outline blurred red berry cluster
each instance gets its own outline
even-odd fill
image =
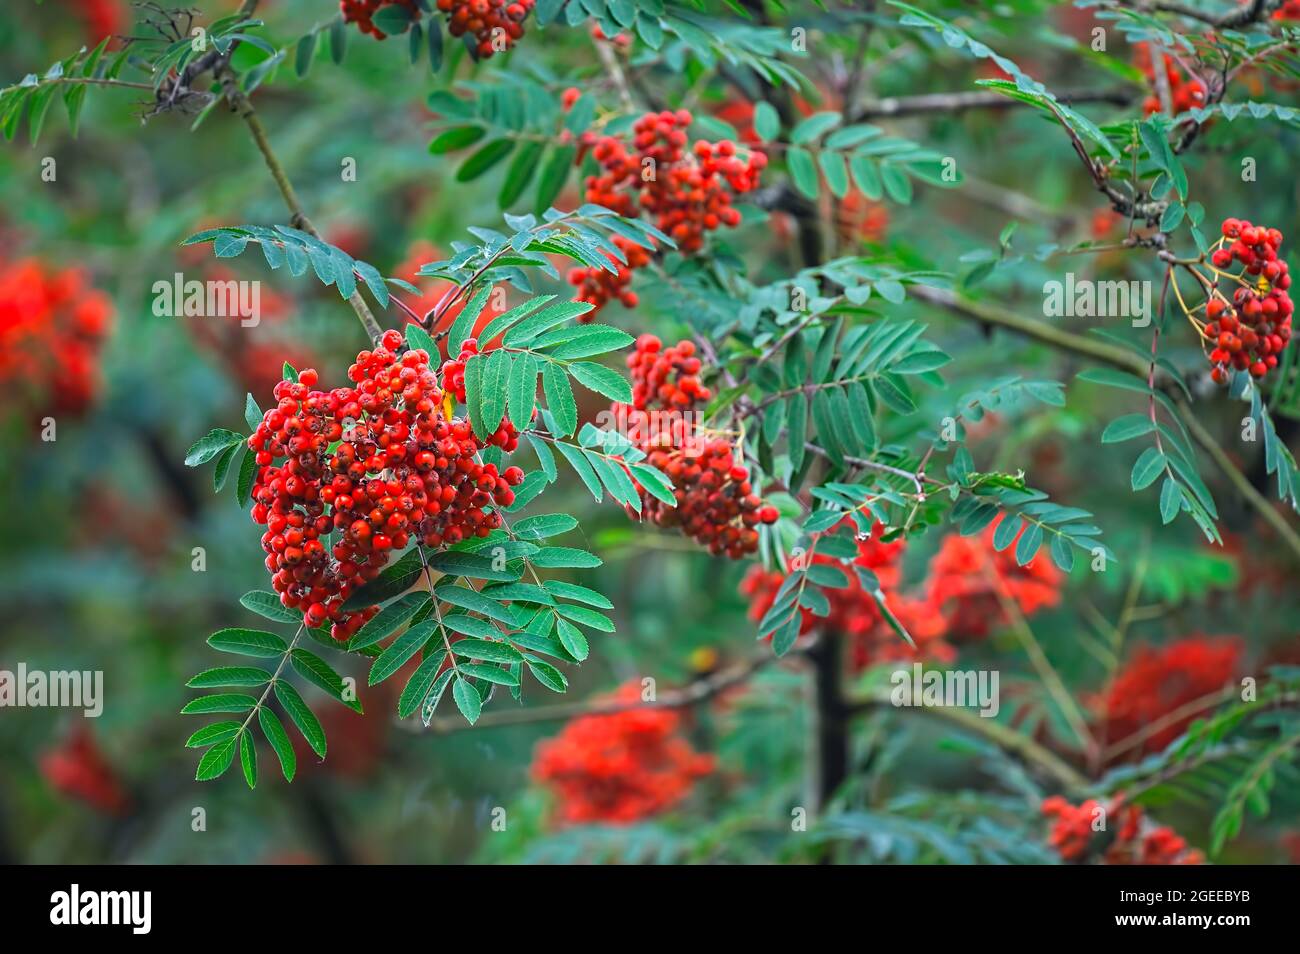
[[[634,682],[623,685],[606,699],[630,706],[625,712],[581,716],[568,724],[555,738],[539,743],[532,767],[532,777],[555,794],[557,820],[565,824],[598,823],[629,824],[665,811],[686,799],[696,781],[715,769],[713,756],[698,753],[680,733],[683,719],[677,712],[649,704],[641,705],[641,686]]]
[[[33,257],[0,267],[0,386],[15,408],[27,413],[81,415],[92,405],[100,386],[99,362],[101,349],[114,312],[109,296],[90,287],[86,275],[78,269],[57,269]]]
[[[80,801],[105,814],[122,815],[130,808],[130,798],[122,782],[95,740],[91,730],[83,723],[79,723],[62,742],[42,755],[39,761],[40,772],[50,786],[62,794]]]
[[[802,609],[801,635],[822,629],[847,637],[853,668],[860,670],[882,661],[920,659],[947,662],[955,658],[954,648],[946,640],[947,624],[933,602],[904,592],[902,564],[905,543],[901,540],[882,541],[884,527],[876,522],[870,536],[857,535],[857,555],[851,567],[844,567],[839,560],[814,552],[810,564],[841,567],[848,578],[847,587],[823,589],[830,604],[829,616],[819,617],[806,607]],[[757,622],[770,610],[786,574],[753,566],[741,583],[741,593],[750,599],[750,617]],[[873,593],[859,578],[856,567],[869,572],[879,584],[879,591],[889,608],[917,645],[915,651],[890,627]],[[851,526],[847,519],[839,527]]]
[[[1199,78],[1185,74],[1173,57],[1166,53],[1162,55],[1164,75],[1168,86],[1172,114],[1177,115],[1191,109],[1206,105],[1206,86]],[[1134,54],[1134,64],[1145,76],[1152,91],[1143,102],[1143,112],[1148,115],[1162,112],[1163,108],[1160,96],[1160,89],[1153,64],[1149,43],[1137,43]]]
[[[902,565],[905,541],[882,542],[883,526],[877,522],[870,537],[857,536],[858,555],[852,564],[873,574],[888,607],[916,643],[915,651],[890,628],[871,590],[864,587],[856,572],[848,572],[848,587],[823,589],[832,609],[828,617],[819,617],[804,607],[801,634],[824,628],[850,639],[852,664],[859,670],[883,661],[914,659],[952,662],[959,644],[986,637],[992,629],[1005,624],[1006,617],[999,591],[1027,617],[1059,603],[1062,574],[1042,555],[1022,568],[1014,561],[1014,545],[999,553],[991,544],[996,523],[978,537],[947,536],[929,567],[927,588],[916,594],[904,588]],[[741,593],[750,598],[750,617],[758,622],[772,605],[786,574],[752,566],[741,585]],[[840,566],[840,561],[813,552],[812,562]]]
[[[1171,720],[1172,715],[1221,691],[1237,674],[1243,652],[1242,642],[1237,638],[1194,635],[1157,647],[1141,646],[1115,677],[1108,689],[1096,702],[1102,738],[1111,743],[1120,742],[1144,730],[1148,734],[1135,753],[1160,752],[1179,736],[1210,704]]]
[[[999,552],[992,544],[992,539],[1000,520],[986,528],[982,535],[969,537],[953,534],[944,537],[939,551],[931,561],[928,574],[928,598],[947,620],[949,641],[957,644],[985,638],[990,631],[1008,624],[1003,601],[1010,600],[1026,617],[1060,604],[1062,573],[1049,559],[1037,557],[1022,567],[1016,560],[1014,542]]]
[[[1137,805],[1124,804],[1122,795],[1117,795],[1106,808],[1091,798],[1076,807],[1060,796],[1053,796],[1044,800],[1040,809],[1045,816],[1054,820],[1048,839],[1049,844],[1066,862],[1083,863],[1092,862],[1110,865],[1168,865],[1201,864],[1205,861],[1201,852],[1190,848],[1185,840],[1170,828],[1152,824]]]

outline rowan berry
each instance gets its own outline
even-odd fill
[[[1238,262],[1242,270],[1231,277],[1237,285],[1230,302],[1216,290],[1206,304],[1206,323],[1202,331],[1203,340],[1210,348],[1206,355],[1211,364],[1211,379],[1217,383],[1226,384],[1234,371],[1244,371],[1259,380],[1275,367],[1291,336],[1293,303],[1288,291],[1291,282],[1287,263],[1277,255],[1284,236],[1278,229],[1254,225],[1246,220],[1227,218],[1221,224],[1222,242],[1210,255],[1210,261],[1216,270],[1225,271]]]
[[[472,340],[466,343],[457,371],[445,368],[441,383],[423,349],[397,354],[402,345],[402,333],[389,329],[375,349],[361,351],[347,373],[353,386],[316,391],[317,373],[311,369],[300,371],[297,382],[281,381],[274,389],[275,403],[248,441],[258,463],[252,490],[254,522],[267,525],[262,540],[273,585],[286,607],[303,609],[310,627],[332,623],[332,636],[345,641],[378,610],[372,606],[353,613],[342,608],[355,589],[372,580],[386,564],[390,550],[403,550],[413,539],[433,548],[476,534],[482,536],[502,525],[496,508],[510,505],[524,472],[514,466],[499,474],[495,464],[482,464],[479,453],[490,444],[508,451],[517,446],[518,434],[507,420],[488,441],[479,441],[467,423],[452,417],[444,404],[448,378],[459,384],[458,398],[464,400],[463,362],[478,350]]]
[[[619,136],[601,136],[591,145],[591,154],[604,171],[586,180],[586,201],[606,207],[628,218],[647,213],[659,230],[669,235],[683,254],[699,252],[706,232],[739,224],[740,214],[732,204],[735,196],[755,189],[768,158],[760,151],[747,149],[743,159],[734,143],[725,140],[716,144],[700,140],[689,150],[687,130],[694,118],[688,110],[645,113],[632,127],[631,150]],[[609,300],[619,299],[625,307],[634,307],[638,300],[629,288],[633,271],[650,263],[650,249],[619,236],[613,239],[626,261],[607,253],[616,272],[593,267],[574,268],[568,280],[579,288],[579,298],[596,306],[584,319],[589,321]]]

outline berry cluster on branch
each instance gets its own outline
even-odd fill
[[[617,136],[602,136],[591,142],[591,155],[604,171],[586,179],[586,201],[607,207],[625,217],[647,214],[659,230],[670,236],[685,255],[700,251],[706,232],[739,224],[740,214],[733,204],[734,197],[755,189],[768,158],[760,151],[747,148],[743,153],[729,140],[711,143],[700,139],[690,148],[687,130],[694,118],[688,110],[649,112],[635,122],[630,146]],[[628,258],[626,265],[610,257],[619,270],[616,276],[597,268],[575,268],[569,272],[569,281],[580,289],[578,298],[595,306],[588,318],[609,300],[617,298],[627,307],[634,307],[638,299],[629,288],[633,271],[650,263],[649,251],[619,236],[613,241]]]
[[[1293,303],[1288,292],[1291,283],[1287,263],[1277,254],[1284,238],[1278,229],[1252,225],[1249,221],[1228,218],[1222,224],[1222,239],[1209,258],[1217,272],[1237,285],[1230,300],[1214,289],[1206,305],[1206,323],[1202,331],[1203,338],[1211,347],[1208,357],[1212,365],[1211,377],[1217,383],[1228,383],[1232,370],[1247,371],[1255,378],[1262,378],[1277,366],[1279,357],[1291,338]],[[1238,274],[1223,272],[1235,263],[1244,267]]]
[[[372,607],[350,613],[342,607],[356,587],[376,577],[392,551],[404,549],[413,538],[429,548],[453,544],[472,536],[485,536],[502,523],[492,506],[508,506],[524,473],[515,466],[502,471],[480,460],[480,452],[489,444],[513,451],[519,437],[507,421],[486,443],[478,440],[467,422],[453,418],[446,396],[457,384],[454,368],[445,368],[441,385],[424,350],[409,350],[399,356],[401,333],[388,330],[377,348],[360,352],[348,375],[355,386],[316,391],[317,374],[308,368],[295,381],[281,381],[275,388],[276,405],[267,411],[248,443],[258,466],[252,492],[254,521],[267,527],[261,540],[274,587],[286,607],[303,609],[308,627],[332,622],[333,637],[346,641],[376,610]]]
[[[633,404],[614,403],[612,411],[619,430],[647,454],[647,462],[665,473],[672,483],[676,506],[670,507],[641,488],[642,516],[662,527],[676,527],[715,554],[739,558],[757,551],[759,524],[774,524],[780,515],[774,506],[764,504],[752,487],[749,469],[737,460],[730,440],[701,432],[697,420],[700,410],[713,394],[700,380],[701,362],[691,341],[685,340],[665,349],[657,336],[646,334],[637,339],[633,353],[627,357],[633,388]]]

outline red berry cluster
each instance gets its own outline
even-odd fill
[[[687,798],[696,780],[714,771],[714,757],[698,753],[679,734],[682,717],[672,710],[641,704],[640,685],[630,682],[614,692],[609,701],[630,705],[629,710],[612,714],[583,716],[569,723],[556,738],[539,743],[531,773],[534,780],[551,788],[556,795],[558,821],[568,824],[594,823],[629,824],[665,811]]]
[[[112,318],[112,304],[108,296],[89,287],[84,274],[78,269],[53,270],[34,258],[0,268],[0,391],[23,412],[81,415],[89,408],[99,388],[98,364],[102,345]]]
[[[1205,105],[1206,99],[1206,88],[1204,83],[1197,78],[1184,75],[1170,55],[1163,54],[1163,66],[1170,94],[1171,107],[1174,115]],[[1135,54],[1135,64],[1144,75],[1153,90],[1158,89],[1150,49],[1148,43],[1138,43]],[[1143,101],[1144,114],[1149,115],[1162,112],[1162,104],[1158,95],[1154,92]]]
[[[870,536],[858,536],[854,565],[871,572],[879,582],[888,606],[916,643],[915,651],[894,632],[881,613],[879,605],[854,572],[848,571],[848,587],[823,590],[831,607],[827,617],[819,617],[806,608],[802,609],[801,635],[822,629],[842,635],[849,642],[852,666],[857,672],[879,662],[901,660],[931,660],[947,663],[956,658],[955,650],[946,640],[947,624],[930,600],[903,592],[902,565],[904,541],[882,542],[883,525],[876,523]],[[741,583],[740,592],[750,599],[749,617],[756,623],[764,617],[773,604],[785,577],[780,571],[766,571],[760,566],[752,566]],[[841,562],[815,551],[810,563],[842,566]]]
[[[615,422],[631,441],[647,453],[647,462],[667,474],[673,485],[677,507],[668,506],[642,489],[642,515],[662,527],[677,527],[715,554],[738,558],[756,551],[758,542],[757,524],[774,524],[779,515],[775,507],[764,504],[753,491],[748,468],[736,462],[732,445],[726,439],[705,437],[696,432],[696,410],[713,395],[700,381],[701,364],[692,341],[683,341],[665,350],[658,337],[647,334],[637,340],[634,352],[627,358],[633,385],[633,403],[612,405]]]
[[[1122,795],[1118,795],[1103,811],[1100,802],[1090,799],[1075,807],[1059,795],[1043,800],[1041,811],[1047,817],[1055,820],[1049,836],[1049,843],[1064,861],[1082,863],[1092,860],[1106,865],[1168,865],[1201,864],[1205,859],[1200,852],[1189,848],[1187,842],[1170,828],[1151,824],[1139,806],[1124,803]]]
[[[987,637],[991,630],[1008,623],[1002,600],[1008,597],[1026,617],[1060,603],[1062,574],[1043,553],[1022,567],[1016,559],[1014,542],[1000,552],[993,547],[992,539],[999,521],[995,521],[978,537],[947,534],[930,564],[928,576],[928,597],[946,618],[952,643],[976,641]]]
[[[756,150],[748,150],[744,159],[730,140],[711,143],[701,140],[688,150],[687,129],[694,119],[688,110],[647,113],[634,124],[631,149],[617,136],[603,136],[592,145],[592,155],[605,171],[586,180],[586,201],[604,206],[628,218],[646,212],[660,230],[671,236],[682,253],[694,253],[702,247],[705,232],[739,224],[740,216],[732,203],[734,196],[755,189],[768,157]],[[643,249],[636,265],[620,268],[617,280],[606,273],[606,281],[597,279],[601,269],[579,268],[571,270],[568,278],[597,309],[616,296],[627,303],[622,291],[630,281],[631,270],[650,260]],[[617,240],[620,248],[630,255],[629,243]]]
[[[1223,244],[1211,254],[1211,261],[1216,269],[1228,269],[1235,261],[1245,267],[1236,277],[1241,283],[1234,292],[1231,303],[1216,293],[1207,303],[1204,336],[1213,347],[1208,356],[1212,364],[1211,378],[1217,383],[1227,383],[1233,370],[1247,370],[1255,378],[1263,378],[1277,363],[1291,336],[1293,303],[1287,291],[1291,283],[1287,263],[1277,255],[1284,236],[1277,229],[1251,225],[1248,221],[1229,218],[1222,223]]]
[[[437,0],[438,9],[448,14],[448,29],[451,34],[458,37],[468,33],[474,34],[477,41],[476,51],[479,58],[487,58],[499,51],[507,50],[524,35],[523,22],[535,6],[535,0]]]
[[[423,349],[397,354],[402,342],[400,332],[387,331],[379,347],[361,352],[348,372],[355,386],[315,391],[316,371],[304,369],[297,382],[281,381],[275,388],[276,405],[267,411],[248,443],[258,466],[252,494],[254,521],[268,527],[262,538],[273,585],[287,607],[303,609],[308,626],[317,627],[331,620],[333,637],[346,641],[375,611],[374,607],[350,614],[341,608],[356,587],[376,577],[392,551],[403,549],[413,538],[429,548],[456,543],[470,536],[485,536],[500,525],[500,515],[484,508],[510,505],[523,472],[515,466],[502,472],[477,460],[482,447],[467,422],[452,419],[443,407],[444,393]],[[487,443],[513,450],[517,435],[507,421]]]
[[[1116,675],[1107,692],[1095,702],[1100,721],[1099,738],[1109,744],[1121,742],[1156,724],[1162,727],[1150,735],[1131,753],[1138,755],[1161,751],[1182,734],[1198,713],[1192,713],[1170,722],[1170,715],[1224,688],[1238,671],[1243,649],[1240,640],[1228,637],[1216,638],[1194,635],[1157,648],[1142,646]]]
[[[406,7],[415,18],[420,15],[419,0],[340,0],[340,8],[344,22],[355,22],[361,31],[382,40],[388,36],[373,24],[372,17],[381,7],[394,5]]]

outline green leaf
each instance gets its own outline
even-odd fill
[[[439,675],[439,671],[448,656],[445,649],[428,655],[412,675],[399,697],[397,710],[399,717],[405,719],[423,704]]]
[[[544,149],[544,143],[532,140],[521,142],[509,167],[498,196],[498,206],[502,209],[508,209],[520,198],[530,182],[538,166],[538,162]]]
[[[1023,525],[1023,519],[1018,515],[1008,515],[1001,520],[995,530],[992,543],[996,551],[1003,551],[1012,544]]]
[[[431,554],[428,558],[428,564],[431,570],[448,575],[509,582],[516,582],[522,574],[517,570],[495,568],[493,559],[480,554],[454,551]]]
[[[434,594],[439,600],[502,622],[509,626],[514,624],[514,614],[495,600],[473,589],[466,587],[452,585],[438,587]]]
[[[1146,381],[1131,374],[1108,368],[1095,368],[1085,370],[1077,375],[1077,379],[1145,394],[1150,392]]]
[[[214,469],[213,482],[214,492],[219,493],[223,487],[236,452],[240,447],[239,443],[227,447],[218,455]]]
[[[240,736],[238,734],[216,744],[203,755],[197,768],[195,777],[197,781],[208,781],[221,776],[227,771],[233,762],[236,746]]]
[[[241,723],[236,721],[226,721],[211,724],[200,729],[193,733],[184,745],[193,748],[206,746],[236,736],[242,729]]]
[[[629,404],[633,401],[633,392],[630,384],[624,376],[616,371],[603,365],[592,362],[575,362],[569,366],[569,372],[583,386],[614,401]]]
[[[463,663],[458,667],[463,675],[482,679],[492,683],[510,686],[517,686],[519,682],[518,678],[508,671],[492,665],[471,663]]]
[[[530,562],[536,567],[557,568],[593,568],[602,565],[603,561],[598,557],[588,552],[577,548],[548,546],[541,548],[531,558]]]
[[[428,620],[413,626],[400,636],[375,660],[369,673],[368,684],[374,686],[390,677],[430,640],[438,625],[437,620]]]
[[[567,375],[561,365],[548,361],[543,370],[543,387],[547,402],[547,406],[559,430],[558,437],[566,437],[573,433],[577,425],[577,407]],[[562,452],[565,445],[560,444]]]
[[[554,692],[561,693],[565,692],[567,688],[567,681],[562,672],[550,664],[542,661],[529,658],[526,662],[529,670],[539,683]]]
[[[557,607],[557,612],[563,617],[586,626],[605,632],[615,632],[615,625],[611,619],[596,611],[585,606],[564,604]]]
[[[281,637],[269,632],[239,628],[227,628],[212,634],[207,641],[212,648],[225,652],[262,658],[275,658],[287,652],[288,646]]]
[[[510,370],[508,393],[509,416],[516,429],[522,431],[530,426],[536,402],[538,371],[536,358],[531,354],[526,352],[517,355]]]
[[[840,113],[831,111],[822,111],[809,116],[798,123],[791,132],[790,139],[791,143],[797,145],[804,145],[812,142],[819,138],[825,133],[840,125],[843,118]]]
[[[272,673],[257,667],[218,667],[201,672],[190,679],[185,685],[190,688],[237,687],[248,687],[263,685],[272,679]]]
[[[457,676],[453,688],[453,697],[459,710],[466,720],[472,725],[477,722],[481,712],[481,706],[482,700],[479,694],[469,682]]]
[[[577,149],[571,145],[563,145],[552,150],[542,166],[538,182],[535,206],[535,212],[540,215],[550,208],[562,189],[570,171],[573,167]]]
[[[1145,450],[1136,461],[1131,474],[1131,485],[1134,492],[1144,489],[1154,482],[1167,467],[1167,457],[1155,447],[1150,447]]]
[[[559,580],[546,580],[543,584],[544,588],[555,597],[578,601],[602,609],[613,609],[613,603],[602,594],[588,587]]]
[[[263,732],[279,761],[285,779],[291,783],[296,773],[296,755],[288,735],[279,719],[271,709],[264,706],[258,710],[258,719]]]
[[[818,164],[830,190],[836,198],[844,198],[849,190],[849,174],[845,158],[842,154],[830,151],[822,151],[818,157]]]
[[[422,610],[430,602],[430,595],[425,592],[416,592],[407,594],[384,608],[367,622],[351,639],[347,645],[348,651],[357,651],[371,646],[385,638],[406,624]]]
[[[472,336],[474,327],[493,289],[491,285],[486,285],[471,297],[470,301],[464,306],[454,321],[448,333],[448,354],[457,354],[461,352],[464,341]]]
[[[1155,429],[1155,424],[1150,417],[1144,414],[1128,414],[1114,420],[1105,428],[1101,439],[1102,443],[1119,443],[1149,433]]]
[[[326,757],[327,743],[324,731],[315,715],[292,684],[281,680],[275,683],[274,690],[276,697],[317,756],[322,760]]]
[[[418,547],[413,547],[398,558],[394,563],[384,569],[374,580],[355,591],[343,604],[343,610],[361,609],[384,602],[403,593],[411,587],[423,572],[423,566]]]
[[[561,534],[573,529],[578,525],[578,521],[569,514],[548,514],[534,515],[519,521],[513,526],[514,534],[519,538],[532,540],[541,539]]]
[[[184,461],[186,465],[192,467],[204,464],[212,460],[229,448],[244,442],[245,436],[223,428],[215,428],[202,438],[195,442],[188,451]]]
[[[650,465],[632,462],[629,466],[633,475],[645,490],[665,504],[673,507],[677,507],[677,502],[672,484],[662,472]]]
[[[812,156],[807,150],[801,147],[795,146],[788,150],[787,157],[787,165],[791,179],[798,191],[810,199],[816,199],[819,193],[817,169]]]
[[[633,343],[634,338],[620,329],[605,325],[587,325],[564,330],[564,336],[566,340],[554,347],[551,353],[555,358],[565,361],[597,355],[624,348]],[[549,346],[543,343],[548,336],[544,336],[533,343],[534,348],[541,348]]]
[[[300,624],[303,618],[301,614],[284,606],[279,597],[268,591],[255,591],[244,594],[239,601],[242,606],[255,613],[273,621],[285,623]]]
[[[317,48],[318,35],[314,31],[303,36],[297,44],[295,54],[295,73],[300,78],[306,76],[309,70]]]
[[[332,22],[330,28],[330,51],[333,62],[338,65],[343,62],[346,52],[348,29],[341,17]]]
[[[764,141],[774,141],[780,132],[780,119],[776,110],[768,101],[760,99],[755,105],[752,122],[755,133]]]
[[[1041,545],[1043,537],[1042,527],[1036,523],[1029,523],[1021,535],[1017,544],[1015,554],[1017,562],[1020,566],[1026,566],[1031,562]]]
[[[603,501],[604,493],[602,485],[591,465],[582,450],[564,442],[558,442],[556,446],[562,455],[569,462],[597,503]]]
[[[436,137],[430,144],[428,148],[429,152],[436,155],[464,148],[482,139],[486,132],[485,128],[478,126],[462,126],[446,130]]]
[[[200,697],[193,700],[182,708],[181,714],[200,714],[222,712],[243,712],[251,710],[257,705],[257,699],[250,695],[239,693],[221,693]]]
[[[477,398],[480,408],[479,416],[482,429],[480,436],[486,438],[497,431],[505,414],[512,361],[509,353],[503,349],[497,349],[490,354],[483,368],[481,384],[476,395],[470,396],[467,388],[467,398],[472,401]]]
[[[556,622],[557,626],[556,633],[559,640],[564,649],[576,660],[580,662],[586,659],[589,654],[589,643],[584,633],[565,619],[560,618]],[[580,607],[569,607],[569,609],[577,609]]]
[[[255,789],[257,778],[257,770],[256,747],[251,732],[240,733],[239,742],[241,765],[246,783],[250,789]]]
[[[1167,476],[1162,486],[1159,504],[1163,525],[1171,523],[1181,508],[1183,493],[1177,482],[1172,476]]]
[[[336,700],[359,713],[363,712],[362,705],[350,688],[328,663],[310,651],[300,648],[294,648],[291,653],[291,664],[299,674],[323,690]]]

